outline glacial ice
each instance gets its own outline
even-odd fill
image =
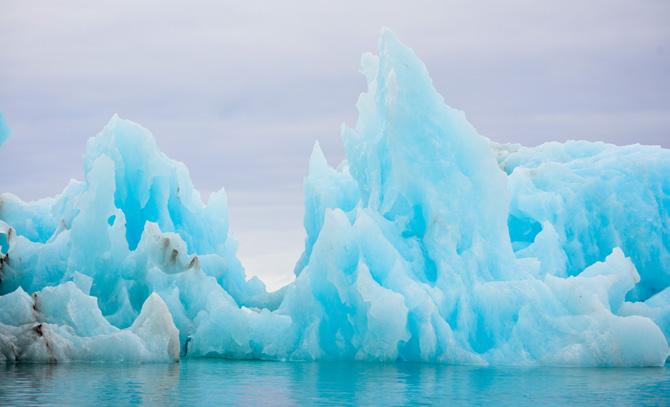
[[[69,360],[124,361],[179,361],[179,334],[166,305],[157,293],[150,295],[144,303],[136,321],[128,329],[120,329],[111,325],[98,308],[96,298],[85,294],[71,281],[54,287],[46,287],[30,296],[21,288],[0,297],[0,361],[28,360],[42,362],[52,362]]]
[[[488,365],[661,366],[670,355],[670,151],[657,147],[583,142],[549,143],[534,147],[495,143],[478,134],[462,112],[448,107],[434,88],[423,63],[388,30],[382,32],[377,55],[364,54],[361,67],[369,89],[359,97],[357,126],[341,130],[347,159],[332,168],[316,143],[305,180],[305,249],[295,268],[296,281],[270,294],[259,279],[247,279],[236,255],[237,244],[229,233],[226,195],[222,189],[204,203],[191,182],[186,167],[161,153],[149,131],[116,115],[98,135],[89,140],[84,157],[85,181],[72,181],[58,197],[26,203],[10,193],[0,195],[0,360],[48,360],[165,361],[202,356],[283,360],[337,360],[420,361]]]
[[[2,113],[0,113],[0,146],[6,142],[10,135],[10,130]]]

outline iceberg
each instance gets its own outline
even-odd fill
[[[156,294],[150,295],[144,303],[138,317],[128,329],[120,329],[113,326],[103,317],[95,298],[84,294],[72,281],[54,287],[47,287],[31,296],[21,288],[0,298],[0,362],[27,360],[41,362],[51,362],[77,360],[88,360],[122,362],[153,361],[179,361],[179,335],[165,302]]]
[[[75,360],[136,361],[173,361],[186,357],[218,357],[238,359],[412,361],[483,365],[662,366],[670,353],[670,151],[659,147],[585,142],[548,143],[535,147],[496,143],[480,135],[461,112],[446,105],[433,86],[424,64],[387,29],[380,36],[377,55],[364,54],[361,66],[369,87],[357,102],[359,116],[355,126],[341,129],[347,159],[332,168],[316,143],[305,180],[305,250],[295,266],[295,281],[275,292],[268,292],[260,279],[247,279],[236,254],[237,244],[229,232],[227,202],[223,188],[204,202],[193,186],[186,167],[161,153],[149,131],[116,115],[87,145],[84,160],[85,180],[70,182],[60,196],[27,203],[7,192],[0,197],[0,360],[58,361]]]
[[[2,113],[0,113],[0,146],[6,142],[10,135],[10,130]]]

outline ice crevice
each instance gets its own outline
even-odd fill
[[[186,166],[162,154],[149,130],[115,115],[99,134],[88,141],[84,158],[84,181],[71,181],[59,196],[26,203],[11,193],[0,194],[0,361],[175,361],[182,357],[219,357],[240,359],[414,361],[485,365],[655,366],[667,363],[670,321],[670,151],[656,146],[620,146],[586,141],[553,142],[534,147],[496,143],[480,135],[461,112],[448,106],[434,88],[423,63],[387,29],[382,32],[376,55],[365,54],[360,65],[369,87],[356,102],[359,114],[355,127],[341,129],[347,159],[333,168],[316,143],[305,180],[305,250],[295,266],[296,281],[271,294],[257,278],[247,279],[236,253],[237,243],[229,232],[227,198],[223,188],[204,202],[192,183]]]

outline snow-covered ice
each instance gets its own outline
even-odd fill
[[[288,360],[398,360],[495,365],[663,366],[670,351],[670,150],[649,146],[620,146],[587,142],[548,143],[535,147],[497,144],[478,134],[462,112],[448,107],[434,88],[424,64],[387,29],[381,35],[377,55],[364,54],[361,68],[369,87],[358,99],[359,118],[354,128],[342,128],[347,160],[332,168],[316,144],[305,181],[305,249],[295,268],[296,280],[277,292],[268,293],[260,280],[246,278],[229,231],[226,195],[222,189],[204,202],[192,184],[186,167],[161,153],[148,130],[116,116],[87,145],[84,161],[85,180],[71,182],[59,196],[28,203],[9,193],[0,195],[0,360],[60,360],[163,361],[187,357],[210,356]]]

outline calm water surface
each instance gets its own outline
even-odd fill
[[[296,363],[208,360],[188,360],[178,364],[131,365],[69,364],[47,365],[20,364],[0,365],[0,406],[23,405],[192,405],[250,405],[254,406],[277,405],[419,405],[423,404],[536,406],[543,405],[670,405],[670,368],[623,369],[561,368],[513,368],[497,369],[416,364],[316,363]]]

